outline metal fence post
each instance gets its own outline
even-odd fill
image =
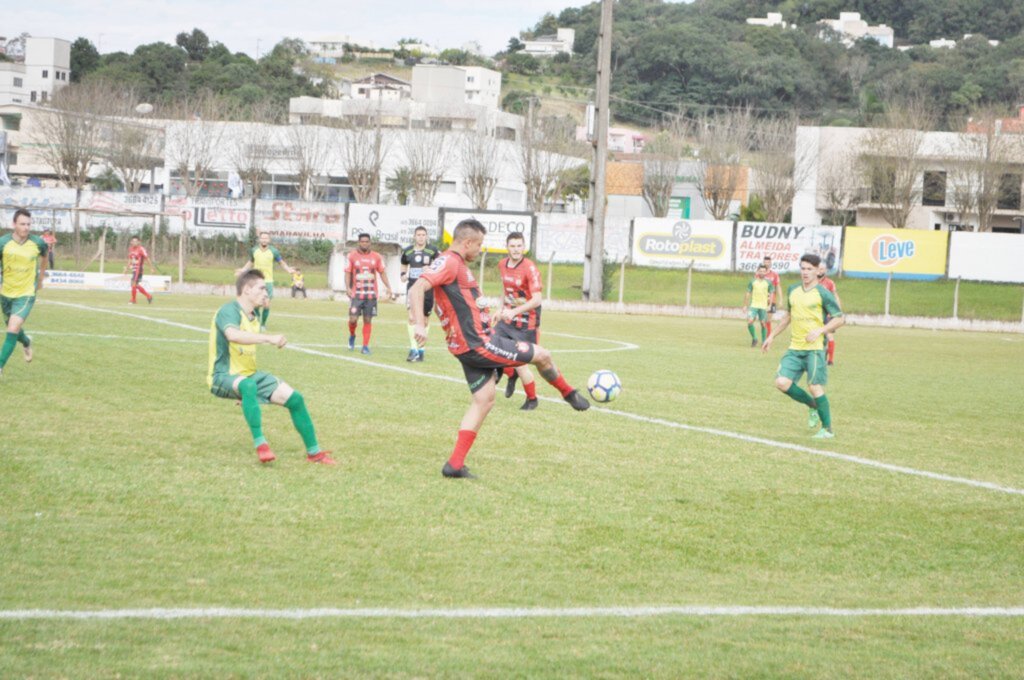
[[[625,272],[627,259],[628,258],[624,257],[621,264],[620,269],[619,293],[619,297],[618,301],[621,306],[624,300]]]
[[[961,277],[957,277],[956,281],[954,293],[953,310],[953,318],[958,320],[959,293],[960,289]]]
[[[553,276],[553,260],[555,256],[555,251],[553,251],[549,257],[548,266],[547,284],[546,297],[547,301],[551,301],[551,292],[552,288]]]
[[[893,276],[891,271],[890,273],[889,271],[887,279],[885,293],[884,314],[887,319],[890,315],[891,285]]]
[[[484,288],[484,270],[487,253],[486,249],[481,250],[478,284],[482,295],[483,294]]]
[[[685,307],[690,309],[691,305],[692,279],[692,276],[694,261],[695,260],[691,259],[688,269],[688,276]]]

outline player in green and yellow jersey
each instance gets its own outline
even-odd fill
[[[270,244],[271,238],[269,233],[264,231],[259,233],[259,245],[251,249],[249,261],[240,269],[236,271],[236,277],[252,269],[258,270],[262,272],[265,280],[267,292],[267,303],[261,308],[261,327],[265,329],[269,315],[270,300],[274,297],[274,264],[278,262],[287,273],[292,274],[294,270],[283,259],[279,251]]]
[[[793,399],[810,407],[808,427],[816,427],[820,421],[821,428],[813,437],[820,439],[834,438],[829,402],[824,388],[827,383],[827,365],[823,339],[826,334],[833,332],[846,322],[834,295],[818,282],[817,275],[820,258],[812,254],[804,254],[800,260],[801,282],[790,287],[785,298],[787,312],[763,344],[763,351],[767,352],[776,336],[792,323],[791,343],[779,366],[775,384],[778,389]],[[809,394],[796,384],[805,372],[807,376]],[[832,318],[825,323],[826,314]]]
[[[6,333],[0,353],[0,376],[17,343],[22,343],[26,362],[32,362],[33,355],[30,337],[24,333],[23,326],[34,305],[37,290],[41,288],[44,276],[48,246],[42,238],[30,233],[32,219],[29,211],[20,208],[13,215],[13,232],[0,238],[0,270],[2,274],[2,287],[0,291],[0,303],[6,324]]]
[[[276,459],[262,431],[260,404],[270,403],[284,406],[289,410],[293,424],[303,439],[309,461],[324,464],[334,464],[327,451],[322,451],[318,444],[313,424],[301,394],[271,374],[256,370],[256,344],[272,344],[281,349],[288,343],[284,335],[261,335],[259,316],[256,310],[267,302],[267,290],[262,271],[250,270],[239,276],[236,283],[237,299],[221,307],[212,321],[209,345],[209,367],[207,383],[214,396],[230,399],[240,399],[243,415],[251,431],[260,462],[267,463]]]
[[[769,301],[775,290],[774,285],[766,278],[767,272],[766,266],[762,264],[757,267],[754,278],[748,285],[744,300],[744,306],[747,311],[747,320],[748,330],[751,337],[751,347],[756,347],[758,343],[754,327],[755,322],[760,322],[761,343],[766,340],[766,324],[768,316]]]

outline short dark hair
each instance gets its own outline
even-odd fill
[[[422,231],[422,232],[427,233],[427,230],[425,226],[419,225],[414,229],[414,233]]]
[[[765,269],[766,271],[767,267],[763,264],[759,264],[756,269],[759,270]]]
[[[812,266],[817,267],[821,264],[821,258],[817,255],[811,253],[807,253],[802,255],[799,262],[806,262],[811,264]]]
[[[506,239],[506,245],[512,240],[517,239],[525,241],[525,237],[523,233],[518,231],[509,233]]]
[[[270,232],[265,230],[261,230],[258,234],[258,236],[261,236],[265,234],[269,236],[271,236]]]
[[[250,269],[239,276],[236,281],[236,291],[238,295],[241,295],[246,288],[250,287],[255,280],[265,280],[264,274],[259,269]]]
[[[772,257],[767,255],[763,257],[763,260],[772,261]]]
[[[31,219],[31,213],[26,209],[21,208],[16,210],[12,218],[12,222],[17,222],[18,218],[22,216],[27,217]]]
[[[359,233],[357,237],[357,241],[362,239],[363,238],[371,239],[371,235],[369,233],[364,232],[360,233]]]
[[[469,237],[471,232],[475,232],[481,235],[486,235],[487,231],[486,227],[475,218],[468,218],[459,222],[455,227],[453,231],[453,241],[461,241]]]

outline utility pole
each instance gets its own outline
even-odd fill
[[[584,275],[582,286],[584,300],[599,301],[603,299],[604,256],[604,227],[606,207],[606,166],[610,94],[612,33],[614,0],[602,0],[597,71],[596,100],[594,110],[594,160],[590,183],[591,204],[588,213]]]

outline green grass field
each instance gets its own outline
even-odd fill
[[[469,393],[434,324],[425,364],[407,364],[403,306],[383,305],[368,359],[342,350],[342,304],[277,299],[270,330],[288,334],[290,349],[259,348],[260,365],[304,392],[322,442],[341,463],[334,468],[309,465],[284,409],[264,409],[264,427],[279,461],[259,466],[238,406],[210,395],[205,385],[208,327],[221,298],[162,295],[151,305],[128,306],[124,295],[44,291],[26,327],[35,340],[36,360],[26,366],[18,349],[0,379],[0,611],[0,677],[591,677],[1019,677],[1024,666],[1024,470],[1020,397],[1024,376],[1024,336],[844,327],[829,387],[838,438],[821,446],[808,438],[806,411],[771,387],[781,345],[766,357],[751,349],[742,322],[545,312],[542,338],[571,383],[580,384],[598,367],[617,371],[626,389],[615,403],[578,414],[554,399],[530,414],[518,411],[522,397],[498,400],[467,461],[481,479],[465,483],[440,477]],[[847,608],[1017,608],[1017,616],[765,614],[517,617],[407,618],[413,611],[656,606]],[[12,610],[88,611],[212,607],[285,610],[360,609],[363,618],[10,619]],[[401,610],[370,617],[366,609]]]

